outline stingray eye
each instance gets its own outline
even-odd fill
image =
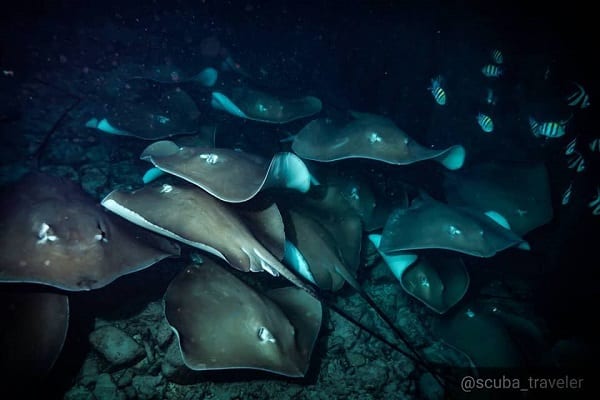
[[[263,327],[259,327],[257,334],[258,337],[261,342],[266,342],[275,343],[276,341],[272,334],[271,334],[267,328]]]
[[[98,233],[94,236],[95,240],[106,242],[108,241],[106,232],[103,228],[102,224],[99,222],[97,222],[97,225]]]

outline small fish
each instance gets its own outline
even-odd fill
[[[502,64],[503,62],[503,55],[501,51],[497,49],[493,49],[491,52],[491,57],[493,61],[497,64]]]
[[[488,116],[482,113],[479,113],[476,118],[477,121],[479,125],[484,132],[491,133],[494,129],[494,125],[492,119]]]
[[[596,151],[600,152],[600,138],[595,138],[589,143],[589,147],[592,152],[596,152]]]
[[[570,155],[576,152],[575,151],[575,150],[577,138],[575,138],[566,146],[565,151],[565,155]]]
[[[551,75],[551,71],[550,66],[546,66],[546,68],[544,74],[544,80],[548,80],[549,79]]]
[[[593,215],[600,215],[600,186],[598,186],[597,189],[596,196],[592,201],[588,203],[588,207],[593,209],[592,212]]]
[[[572,192],[572,181],[565,191],[562,197],[561,202],[562,205],[567,205],[570,201],[571,196]]]
[[[431,85],[428,89],[432,94],[437,104],[441,105],[445,105],[446,103],[446,94],[444,90],[441,86],[443,78],[441,76],[437,76],[436,78],[431,79]]]
[[[557,138],[563,136],[566,132],[566,125],[569,120],[565,121],[553,122],[555,121],[538,123],[533,117],[529,117],[529,122],[530,128],[535,137],[543,136],[547,138]]]
[[[584,109],[590,106],[589,97],[585,90],[581,85],[576,82],[574,82],[577,87],[577,90],[566,98],[567,102],[569,106],[578,107]]]
[[[585,161],[582,156],[582,155],[576,152],[574,153],[578,154],[572,159],[568,161],[568,168],[571,169],[576,168],[576,172],[581,172],[585,170]]]
[[[485,100],[488,105],[495,105],[497,99],[492,89],[491,88],[487,88],[487,93],[486,98]]]
[[[497,65],[491,64],[487,64],[481,70],[484,76],[488,77],[497,78],[501,76],[503,72],[501,68],[500,69]]]

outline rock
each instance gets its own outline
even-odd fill
[[[93,395],[98,399],[107,400],[118,400],[124,398],[122,394],[120,394],[117,387],[113,381],[108,373],[104,373],[99,375],[97,379],[96,384],[93,391]]]
[[[113,366],[124,366],[133,364],[141,360],[145,355],[144,349],[134,340],[124,332],[112,326],[104,326],[93,331],[89,337],[90,342],[96,351],[103,355],[106,360]]]
[[[103,191],[108,179],[105,172],[100,168],[92,166],[88,166],[86,167],[82,167],[80,171],[81,177],[81,185],[85,191],[92,195],[92,196],[96,196]]]
[[[80,371],[80,379],[79,383],[84,386],[90,386],[95,383],[99,373],[99,369],[97,361],[95,357],[89,357],[85,359],[85,360]]]
[[[141,376],[136,376],[133,378],[132,385],[136,392],[138,399],[142,400],[159,399],[163,399],[163,395],[165,390],[166,385],[164,383],[161,375],[154,376],[146,375]]]
[[[93,396],[91,392],[86,388],[82,386],[73,386],[70,390],[66,392],[63,399],[66,400],[88,400],[92,398],[93,398]]]
[[[422,375],[421,376],[418,383],[419,391],[423,399],[428,400],[440,400],[444,398],[444,390],[437,381],[431,373],[427,372]]]

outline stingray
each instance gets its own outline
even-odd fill
[[[486,163],[452,174],[448,173],[444,182],[446,197],[449,204],[469,207],[483,212],[494,211],[506,218],[511,230],[518,234],[523,235],[532,230],[549,222],[553,216],[550,188],[547,171],[543,163],[523,165],[509,165],[493,163]]]
[[[471,363],[478,368],[513,368],[522,367],[523,358],[514,338],[501,319],[496,316],[493,308],[485,307],[480,304],[474,303],[460,308],[453,314],[436,321],[433,331],[438,337],[448,344],[464,352],[469,358]]]
[[[265,270],[275,276],[280,274],[298,286],[310,290],[304,283],[289,270],[257,239],[233,206],[228,203],[224,203],[198,187],[183,183],[179,185],[151,184],[140,189],[129,192],[118,190],[111,192],[100,203],[108,209],[133,223],[212,254],[226,261],[234,268],[245,272],[252,271],[256,272]]]
[[[505,228],[486,215],[469,209],[449,206],[425,195],[420,198],[415,199],[409,208],[399,208],[390,215],[382,233],[380,250],[385,253],[421,249],[445,249],[480,257],[492,257],[498,252],[514,246],[526,247],[526,242],[513,232]]]
[[[464,297],[469,287],[470,279],[468,272],[461,257],[455,255],[437,254],[423,254],[418,256],[411,253],[398,253],[390,256],[380,252],[384,261],[398,280],[404,291],[418,300],[437,313],[444,314]],[[379,251],[381,235],[372,234],[368,237]]]
[[[340,290],[345,281],[345,277],[351,275],[337,246],[333,236],[316,220],[304,214],[288,209],[286,223],[286,261],[301,275],[322,289],[333,291]],[[358,250],[360,250],[360,235],[358,235]],[[357,256],[353,265],[359,261]]]
[[[180,147],[170,141],[158,141],[147,147],[141,155],[141,159],[151,162],[158,168],[163,171],[183,179],[205,190],[222,201],[235,203],[244,202],[254,197],[259,191],[271,187],[281,187],[306,192],[310,186],[310,174],[304,162],[293,153],[284,152],[276,154],[270,162],[261,157],[244,152],[221,148],[199,147]]]
[[[218,78],[218,72],[215,68],[207,67],[195,74],[187,74],[175,67],[164,65],[166,66],[152,68],[141,76],[134,76],[128,80],[135,80],[139,79],[152,81],[165,84],[177,84],[185,82],[196,82],[206,87],[210,87],[214,86]]]
[[[29,383],[46,375],[54,365],[62,350],[66,337],[69,321],[69,306],[68,297],[64,294],[25,289],[19,286],[9,285],[2,285],[0,289],[0,317],[2,324],[0,331],[0,372],[2,376],[1,381],[5,380],[10,384],[15,380]]]
[[[164,297],[166,319],[176,332],[185,364],[192,370],[257,369],[291,377],[303,377],[308,369],[311,354],[321,326],[322,312],[321,303],[303,291],[294,287],[279,288],[260,294],[211,260],[206,260],[203,264],[190,266],[181,272],[171,283]]]
[[[192,135],[200,132],[200,113],[193,99],[184,91],[180,88],[164,87],[157,83],[144,80],[133,80],[127,87],[120,89],[118,96],[107,103],[105,114],[89,119],[85,125],[110,134],[132,136],[147,140],[154,140],[179,135]]]
[[[96,289],[105,286],[121,276],[144,269],[167,257],[179,255],[179,247],[166,239],[141,229],[105,211],[86,193],[72,181],[39,173],[31,173],[16,185],[5,188],[0,199],[0,231],[3,235],[0,245],[0,282],[19,282],[40,283],[71,291]]]
[[[318,98],[311,96],[307,96],[299,98],[289,99],[278,98],[269,94],[242,87],[236,87],[230,91],[230,94],[226,94],[216,91],[212,93],[212,99],[211,103],[214,108],[228,112],[230,114],[240,118],[269,123],[283,124],[294,120],[311,116],[320,112],[322,107],[322,103]]]
[[[292,145],[292,150],[302,158],[323,162],[330,162],[352,158],[365,158],[396,165],[405,165],[429,159],[435,160],[448,169],[453,170],[461,168],[464,162],[465,150],[462,146],[456,145],[440,150],[429,149],[419,144],[408,136],[405,132],[398,128],[392,120],[384,117],[371,114],[352,112],[353,120],[348,123],[341,123],[328,118],[316,119],[307,124],[296,136]]]

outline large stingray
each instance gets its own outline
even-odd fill
[[[244,152],[221,148],[199,147],[180,147],[172,141],[158,141],[147,147],[141,155],[141,159],[152,162],[155,166],[163,171],[186,180],[200,187],[221,200],[234,203],[247,201],[256,195],[261,190],[271,187],[281,187],[306,192],[310,186],[310,174],[304,162],[295,154],[286,152],[276,154],[270,162],[261,157]]]
[[[452,205],[466,206],[483,212],[496,211],[506,218],[512,230],[517,234],[522,235],[550,221],[553,217],[553,213],[548,175],[544,164],[540,163],[525,165],[510,165],[494,163],[484,163],[456,173],[448,173],[444,183],[447,201]]]
[[[439,319],[434,325],[434,333],[448,344],[463,351],[468,356],[475,367],[488,368],[516,368],[522,366],[522,356],[514,338],[501,319],[496,317],[490,308],[477,303],[472,303],[460,308],[452,315]]]
[[[321,304],[302,290],[292,287],[276,289],[260,294],[208,258],[202,265],[194,265],[186,268],[172,281],[164,297],[166,319],[177,334],[184,361],[189,368],[196,370],[235,369],[256,369],[293,377],[301,377],[306,373],[313,348],[320,329],[322,314]]]
[[[464,164],[465,150],[461,145],[455,145],[445,149],[435,150],[424,147],[412,139],[403,131],[396,126],[394,122],[387,118],[371,114],[352,112],[354,119],[348,123],[342,123],[326,118],[316,119],[307,124],[296,136],[292,145],[293,151],[301,157],[307,159],[324,162],[329,162],[351,158],[366,158],[396,165],[403,165],[410,164],[420,161],[432,159],[440,163],[448,169],[453,170],[458,169]]]
[[[321,111],[322,105],[321,101],[317,98],[312,96],[308,96],[300,98],[288,99],[278,98],[269,94],[243,87],[235,87],[226,94],[216,91],[212,93],[212,99],[211,103],[214,108],[225,111],[237,117],[263,122],[280,124],[288,122],[313,115]]]
[[[146,268],[167,257],[179,254],[179,247],[166,239],[141,229],[105,211],[77,185],[69,180],[39,173],[31,173],[16,185],[5,188],[0,198],[0,231],[3,235],[0,245],[0,282],[25,282],[46,284],[66,290],[89,290],[104,286],[124,275]]]
[[[468,272],[461,257],[454,255],[431,253],[418,255],[406,252],[401,252],[390,255],[380,252],[384,261],[398,280],[405,292],[412,296],[437,313],[444,314],[464,297],[469,287],[470,279]],[[369,238],[379,252],[381,235],[371,234]]]
[[[5,382],[10,385],[15,380],[21,384],[25,382],[29,384],[45,375],[52,367],[61,353],[67,332],[69,320],[69,306],[68,297],[63,294],[26,289],[16,285],[2,285],[0,289],[0,317],[2,324],[0,331],[0,382]]]
[[[382,234],[380,250],[385,253],[390,253],[409,250],[434,248],[451,250],[479,257],[491,257],[498,252],[513,246],[525,245],[526,243],[521,237],[497,223],[485,214],[464,208],[452,207],[426,196],[415,199],[409,208],[399,208],[391,214],[386,224]]]
[[[259,242],[234,208],[230,204],[222,202],[200,188],[183,183],[179,185],[152,184],[131,192],[116,190],[108,194],[101,202],[103,206],[135,224],[215,255],[226,261],[233,267],[241,271],[266,271],[274,275],[280,274],[298,286],[310,291],[304,283],[289,270]]]
[[[199,123],[200,112],[192,98],[180,88],[164,87],[155,82],[144,80],[134,80],[129,83],[127,87],[120,89],[118,96],[108,103],[107,109],[104,114],[91,119],[86,123],[87,127],[94,128],[110,134],[132,136],[148,140],[154,140],[179,135],[190,135],[200,132],[201,127]]]

